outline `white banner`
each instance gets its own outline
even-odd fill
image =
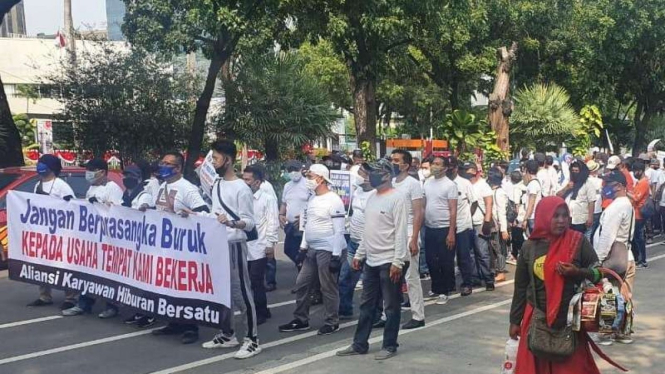
[[[214,182],[218,176],[215,168],[213,164],[212,153],[212,149],[206,156],[204,160],[199,169],[199,178],[203,192],[212,200],[212,187]]]
[[[71,289],[93,297],[100,297],[162,319],[216,326],[220,325],[222,307],[230,307],[230,282],[229,253],[225,229],[214,219],[192,216],[185,218],[172,214],[151,210],[145,213],[120,206],[109,206],[73,200],[69,202],[42,195],[10,191],[7,198],[9,238],[9,275],[10,279],[65,289]]]

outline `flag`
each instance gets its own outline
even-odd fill
[[[58,31],[55,37],[54,43],[57,47],[61,48],[65,47],[65,38],[63,34],[62,35],[60,31]]]

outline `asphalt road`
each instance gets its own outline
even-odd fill
[[[278,333],[277,326],[291,320],[294,303],[290,290],[295,280],[295,270],[290,263],[280,260],[278,266],[278,290],[268,295],[273,318],[258,328],[264,352],[248,360],[234,360],[235,350],[203,350],[199,344],[183,346],[176,337],[153,337],[150,331],[124,325],[121,318],[100,321],[94,314],[75,317],[61,317],[56,306],[29,308],[24,306],[37,296],[37,286],[11,281],[0,271],[0,373],[60,374],[81,373],[306,373],[358,373],[397,372],[432,373],[499,373],[508,329],[508,314],[512,292],[512,275],[493,292],[477,290],[467,298],[453,297],[445,306],[431,305],[426,306],[426,327],[417,330],[401,331],[398,356],[383,362],[375,362],[372,355],[344,358],[334,357],[335,350],[346,347],[351,341],[356,321],[343,321],[339,332],[329,336],[317,336],[316,331],[321,324],[321,305],[312,308],[312,330],[298,333]],[[665,372],[665,321],[662,317],[665,306],[662,289],[665,266],[665,246],[658,244],[649,247],[650,269],[638,271],[636,282],[636,305],[635,344],[627,346],[615,346],[604,348],[610,355],[630,368],[632,373],[656,374]],[[380,349],[381,332],[376,330],[372,335],[370,354]],[[201,328],[201,343],[216,334],[212,328]],[[619,373],[604,363],[599,363],[603,373]],[[62,292],[54,291],[55,306],[62,302]],[[402,321],[409,320],[410,312],[403,312]],[[429,291],[429,282],[424,282],[424,291]],[[102,307],[97,304],[94,313]],[[132,313],[124,311],[123,317]]]

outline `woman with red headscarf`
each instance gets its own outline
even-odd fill
[[[510,315],[510,336],[514,339],[521,335],[517,357],[516,374],[600,374],[589,347],[593,344],[584,332],[578,333],[578,345],[574,353],[565,360],[556,362],[536,357],[528,348],[527,338],[535,305],[545,313],[549,328],[560,329],[566,326],[568,306],[575,293],[575,288],[584,278],[597,283],[601,277],[600,272],[595,269],[598,259],[592,246],[582,234],[569,228],[570,222],[570,213],[566,203],[561,197],[546,197],[536,206],[534,229],[524,246],[518,260],[515,281],[515,286]],[[533,278],[535,288],[531,283]]]

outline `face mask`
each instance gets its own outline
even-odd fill
[[[400,169],[400,165],[398,164],[392,164],[393,170],[393,172],[395,176],[399,175],[401,171]]]
[[[307,179],[306,182],[306,188],[311,191],[315,191],[319,184],[316,180],[317,179]]]
[[[297,171],[292,171],[294,172],[290,172],[289,174],[291,181],[296,182],[297,182],[302,178],[302,174],[301,173]]]
[[[253,184],[251,183],[247,184],[247,185],[253,193],[254,192],[255,192],[259,190],[260,186],[260,184],[255,188]]]
[[[385,181],[387,175],[386,174],[373,172],[369,174],[369,178],[370,184],[372,187],[376,188],[382,185]]]
[[[97,174],[97,172],[93,171],[86,171],[85,173],[85,177],[88,182],[92,184],[94,182],[98,179]]]
[[[441,166],[435,165],[431,165],[430,169],[431,173],[435,178],[439,178],[440,177],[444,174],[444,168]]]
[[[579,180],[579,172],[572,172],[571,171],[570,176],[571,181],[576,182],[580,181]]]
[[[421,169],[420,171],[420,175],[422,175],[422,180],[424,180],[430,177],[431,175],[431,170],[429,169]]]
[[[158,169],[159,176],[162,180],[166,180],[171,178],[172,177],[177,174],[175,171],[175,166],[164,165],[163,166],[159,166],[159,171]]]
[[[37,172],[40,176],[48,176],[50,172],[50,170],[46,164],[42,163],[38,163],[36,168]]]
[[[614,186],[604,186],[602,189],[602,196],[607,199],[614,199],[616,194],[616,192],[613,187]]]
[[[354,174],[354,185],[356,186],[360,186],[365,182],[363,177],[360,177],[362,176],[356,174],[355,176]]]
[[[225,157],[225,160],[219,168],[216,168],[216,171],[219,176],[222,177],[226,174],[227,170],[228,170],[229,164]]]
[[[123,179],[123,185],[128,189],[133,189],[137,186],[139,182],[137,179],[130,177],[126,177],[124,178]]]

